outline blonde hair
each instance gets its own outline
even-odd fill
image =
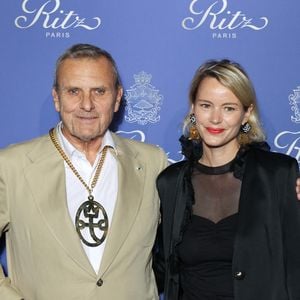
[[[266,140],[259,118],[259,113],[257,105],[255,90],[247,74],[238,63],[225,59],[221,60],[210,60],[206,62],[198,68],[191,82],[189,94],[189,103],[191,108],[195,101],[199,86],[205,78],[210,77],[217,79],[220,83],[231,91],[240,101],[243,106],[245,111],[251,106],[253,107],[248,122],[251,127],[250,131],[247,133],[240,132],[238,136],[238,140],[240,144],[247,144],[253,142],[261,142]],[[183,129],[185,137],[186,135],[187,137],[191,126],[189,115],[185,117]]]

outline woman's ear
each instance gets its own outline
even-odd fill
[[[242,125],[243,125],[248,122],[249,118],[250,118],[251,112],[252,112],[254,107],[252,103],[247,109],[244,116],[242,123]]]

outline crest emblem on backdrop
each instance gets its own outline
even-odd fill
[[[159,92],[160,91],[150,84],[152,77],[152,75],[142,71],[139,73],[134,75],[135,84],[128,89],[127,89],[125,94],[126,106],[125,108],[127,112],[125,116],[125,120],[130,123],[137,123],[140,125],[145,125],[149,123],[155,123],[159,121],[160,117],[159,112],[161,108],[163,97]]]
[[[294,90],[294,93],[289,95],[289,102],[291,106],[291,110],[294,112],[294,116],[291,116],[291,118],[292,122],[299,123],[300,123],[300,86],[299,86]]]

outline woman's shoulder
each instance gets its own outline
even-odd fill
[[[185,171],[188,167],[190,165],[189,161],[185,160],[183,161],[177,162],[170,165],[166,168],[160,173],[159,178],[162,178],[168,176],[177,176],[181,171]]]
[[[186,160],[180,162],[174,163],[161,172],[157,179],[157,188],[159,195],[161,203],[161,208],[166,216],[166,211],[172,212],[169,209],[176,203],[180,203],[185,207],[188,195],[190,196],[191,189],[189,188],[190,186],[188,178],[189,178],[191,162]],[[180,195],[180,197],[177,196]]]
[[[276,152],[270,151],[266,151],[259,149],[251,149],[249,152],[250,155],[248,156],[250,161],[254,163],[257,162],[261,164],[262,165],[267,166],[272,169],[275,168],[275,169],[281,166],[285,167],[286,166],[297,165],[298,167],[298,163],[297,160],[293,157],[283,153]]]
[[[185,160],[170,165],[165,169],[161,172],[157,178],[157,187],[160,189],[167,187],[169,188],[177,185],[178,181],[181,181],[188,172],[190,168],[190,162]]]

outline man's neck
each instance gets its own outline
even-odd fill
[[[103,140],[103,137],[97,137],[97,138],[86,141],[81,140],[76,137],[70,135],[66,135],[62,127],[62,133],[67,140],[79,151],[84,154],[91,165],[93,165],[95,161]]]

